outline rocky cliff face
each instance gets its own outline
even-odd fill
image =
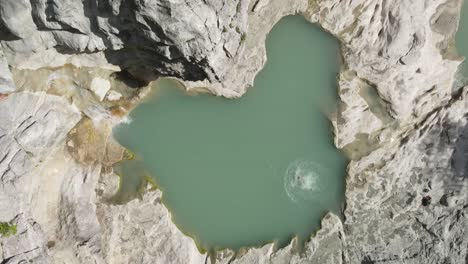
[[[0,263],[206,263],[463,263],[468,261],[468,200],[467,87],[452,91],[456,70],[461,61],[453,45],[461,4],[460,0],[377,1],[373,0],[318,0],[310,1],[276,0],[202,1],[166,0],[91,0],[81,1],[41,0],[1,0],[0,6],[0,222],[17,226],[15,235],[0,238]],[[111,165],[122,158],[123,150],[112,139],[111,130],[146,92],[148,88],[135,89],[162,75],[180,78],[189,90],[204,86],[214,94],[236,98],[244,93],[266,61],[264,43],[266,35],[281,17],[296,13],[321,26],[342,42],[343,67],[338,79],[341,104],[334,119],[335,144],[353,158],[348,167],[345,221],[329,213],[322,221],[322,227],[305,246],[305,251],[299,254],[294,240],[286,248],[278,249],[272,244],[235,253],[227,250],[209,256],[198,250],[193,240],[181,233],[171,221],[170,214],[161,202],[159,191],[148,191],[143,197],[122,205],[109,204],[109,199],[117,189],[118,179],[112,172]]]

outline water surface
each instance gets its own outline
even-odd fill
[[[226,99],[205,94],[187,96],[172,80],[160,80],[152,97],[132,111],[130,124],[116,128],[115,135],[119,142],[136,153],[164,193],[164,202],[173,214],[173,219],[182,231],[194,237],[202,247],[213,249],[227,247],[235,249],[244,246],[252,246],[275,240],[284,243],[297,233],[301,239],[308,238],[319,226],[320,219],[328,210],[340,214],[344,195],[345,158],[333,145],[330,125],[325,113],[333,109],[336,101],[336,78],[339,65],[337,41],[300,17],[287,17],[280,21],[267,38],[268,63],[255,79],[255,85],[240,99]],[[129,165],[123,173],[123,187],[136,186],[144,170],[134,168],[135,162],[124,163]]]

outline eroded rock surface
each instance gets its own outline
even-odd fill
[[[173,0],[143,1],[137,0],[121,1],[1,0],[0,8],[0,221],[17,225],[17,234],[0,238],[0,262],[5,264],[30,262],[36,263],[463,263],[467,261],[468,231],[468,142],[468,87],[453,94],[452,88],[456,70],[461,61],[453,47],[453,38],[458,25],[461,0],[382,1],[366,0],[327,0],[303,1],[283,0],[195,1]],[[160,75],[174,76],[184,80],[188,89],[206,87],[215,94],[236,98],[244,93],[266,61],[264,41],[268,32],[282,16],[300,13],[338,38],[342,44],[343,66],[338,81],[341,104],[333,121],[336,146],[345,150],[353,158],[348,168],[345,221],[330,213],[322,219],[322,227],[306,244],[303,252],[298,253],[296,240],[281,250],[270,244],[235,252],[224,250],[211,255],[198,251],[195,242],[178,230],[161,201],[161,191],[149,191],[140,198],[121,205],[113,204],[110,199],[117,190],[118,179],[112,172],[111,165],[122,158],[123,149],[112,140],[111,130],[147,91],[128,88],[143,85]]]
[[[350,163],[346,194],[347,198],[345,232],[348,245],[348,259],[353,263],[364,260],[394,263],[462,263],[466,260],[468,242],[466,238],[468,229],[467,206],[468,198],[467,193],[468,189],[467,172],[458,174],[456,164],[466,164],[466,146],[460,143],[466,137],[468,104],[467,95],[468,90],[464,89],[461,96],[454,98],[445,106],[434,111],[423,121],[399,140],[373,152],[359,161]]]
[[[73,1],[49,0],[27,1],[6,0],[0,4],[3,38],[10,41],[2,42],[6,52],[13,61],[26,67],[38,67],[37,63],[28,65],[28,60],[36,61],[40,60],[45,64],[55,64],[53,54],[102,53],[108,61],[121,67],[144,79],[149,75],[166,74],[194,81],[207,79],[212,82],[220,81],[228,71],[225,66],[232,64],[229,59],[238,53],[247,28],[247,15],[248,1],[186,1],[182,0],[162,1],[109,1]]]
[[[2,254],[0,258],[6,263],[19,263],[25,260],[31,260],[40,263],[46,260],[46,239],[44,235],[44,228],[50,227],[48,222],[40,222],[40,217],[49,210],[55,211],[56,207],[46,202],[47,197],[53,190],[39,190],[46,185],[51,184],[53,178],[47,178],[42,181],[40,175],[48,159],[56,152],[63,147],[63,142],[68,132],[80,118],[80,113],[63,98],[45,94],[44,92],[34,93],[25,92],[11,95],[7,98],[0,101],[0,155],[0,222],[13,222],[17,227],[17,235],[1,239]],[[33,204],[39,204],[42,208],[34,208]],[[36,215],[31,211],[35,209],[40,215]]]
[[[12,75],[9,68],[8,63],[5,57],[4,56],[3,52],[0,48],[0,94],[3,93],[8,93],[13,92],[16,88],[14,82],[12,78]]]
[[[166,207],[162,203],[161,198],[162,192],[158,190],[146,193],[141,200],[133,200],[124,205],[99,205],[98,214],[101,215],[102,239],[105,243],[103,247],[105,263],[184,263],[191,264],[204,263],[207,257],[207,253],[201,253],[192,239],[184,235],[172,222],[170,214]],[[134,237],[140,237],[135,241]]]

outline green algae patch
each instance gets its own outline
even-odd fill
[[[0,222],[0,236],[3,237],[7,237],[11,236],[16,235],[17,231],[17,226],[13,224],[5,222]]]
[[[148,175],[144,177],[145,182],[151,186],[150,190],[154,190],[158,189],[158,186],[154,178],[149,175]]]

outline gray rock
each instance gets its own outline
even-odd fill
[[[62,147],[66,134],[80,118],[80,114],[64,99],[56,96],[47,95],[43,93],[31,93],[25,92],[13,94],[0,102],[0,157],[0,221],[5,222],[13,222],[17,227],[17,234],[6,238],[0,238],[0,243],[3,253],[1,259],[3,263],[20,263],[25,260],[36,260],[44,263],[46,243],[43,231],[48,226],[38,224],[38,219],[32,216],[32,203],[36,198],[41,199],[46,197],[36,197],[37,191],[33,180],[37,180],[38,173],[48,157]],[[47,214],[47,209],[40,213]],[[49,182],[43,182],[46,186]]]
[[[101,205],[98,209],[102,226],[102,240],[104,243],[102,250],[104,255],[105,263],[193,263],[204,263],[207,257],[206,253],[200,253],[193,240],[182,233],[173,223],[169,212],[161,202],[161,192],[158,190],[144,195],[142,200],[134,200],[124,205]]]
[[[19,215],[12,221],[17,227],[17,234],[13,236],[7,237],[0,240],[1,241],[3,254],[1,255],[4,262],[9,264],[16,263],[20,263],[26,260],[29,261],[34,261],[34,263],[48,263],[44,257],[44,247],[45,243],[43,234],[38,225],[30,219],[25,219],[23,215]]]
[[[0,94],[5,93],[10,93],[16,90],[16,88],[9,67],[8,63],[5,58],[2,50],[0,47]]]
[[[47,1],[43,0],[31,1],[32,5],[27,1],[5,0],[1,6],[7,15],[2,15],[6,31],[11,33],[13,39],[6,34],[0,35],[4,47],[9,57],[23,57],[26,61],[32,53],[43,53],[45,58],[51,49],[57,53],[91,53],[101,51],[106,51],[107,60],[132,73],[143,80],[150,79],[159,74],[174,76],[193,81],[202,80],[217,82],[221,80],[226,72],[224,67],[239,50],[242,43],[241,39],[247,28],[247,16],[248,0],[242,0],[234,2],[204,1],[200,0],[194,1],[92,1],[82,2],[78,1],[66,2],[58,0]]]
[[[0,93],[10,94],[0,100],[0,221],[12,221],[19,227],[16,235],[0,239],[0,263],[36,263],[214,263],[277,263],[464,263],[467,258],[468,198],[467,194],[468,124],[467,86],[454,96],[452,86],[460,60],[451,48],[459,18],[460,0],[409,1],[335,0],[300,1],[286,0],[227,1],[203,0],[114,1],[4,0],[0,3]],[[301,12],[309,21],[317,23],[341,41],[344,63],[339,79],[341,105],[334,120],[335,143],[353,158],[348,167],[345,220],[331,214],[323,218],[321,229],[306,243],[304,252],[298,253],[296,239],[281,250],[270,244],[235,252],[223,250],[211,257],[198,251],[194,241],[177,229],[161,200],[161,191],[152,191],[124,205],[111,204],[110,200],[118,185],[118,178],[105,170],[123,152],[111,138],[111,128],[120,120],[108,110],[114,103],[98,101],[90,91],[91,82],[75,71],[51,72],[36,70],[41,67],[58,67],[68,64],[126,71],[144,83],[161,75],[174,76],[183,80],[187,88],[205,87],[218,96],[238,97],[244,94],[266,61],[264,40],[274,24],[284,16]],[[27,75],[28,79],[16,78],[18,89],[43,92],[16,92],[9,66],[18,69],[34,69],[39,76]],[[80,141],[81,137],[94,138],[92,142]],[[52,83],[41,84],[46,79]]]
[[[354,122],[341,122],[335,139],[338,147],[342,147],[357,139],[356,134],[370,134],[388,127],[389,122],[384,122],[379,126],[370,120],[367,113],[361,114],[362,108],[348,103],[358,103],[354,96],[361,88],[363,82],[375,88],[383,104],[384,113],[395,120],[395,123],[402,127],[419,121],[435,108],[445,105],[451,97],[452,87],[460,60],[453,52],[448,43],[453,41],[458,24],[461,1],[453,1],[439,0],[428,3],[424,1],[394,1],[382,3],[368,0],[350,1],[320,0],[305,13],[306,18],[319,24],[341,41],[344,61],[343,70],[346,74],[340,74],[340,91],[346,90],[350,92],[341,92],[340,96],[346,107],[346,113],[341,114],[345,120],[351,118]],[[358,127],[367,127],[367,129],[355,129]],[[350,76],[354,76],[352,81],[349,80]]]
[[[34,34],[37,29],[35,25],[31,16],[32,9],[31,6],[30,1],[24,0],[20,0],[16,1],[2,1],[0,4],[0,25],[2,25],[0,31],[3,37],[8,40],[17,39],[23,39],[29,37],[29,35]]]
[[[468,202],[468,184],[466,170],[461,177],[455,164],[465,161],[466,156],[458,153],[466,153],[466,147],[458,142],[464,139],[466,132],[468,107],[467,90],[465,89],[462,95],[451,100],[449,104],[436,110],[412,130],[403,135],[400,140],[386,145],[360,160],[350,163],[346,191],[347,201],[345,228],[346,239],[348,244],[347,255],[351,263],[363,261],[385,261],[391,263],[462,263],[466,259],[468,242],[466,238],[468,229],[467,206]],[[449,199],[457,199],[456,203],[448,203]]]

